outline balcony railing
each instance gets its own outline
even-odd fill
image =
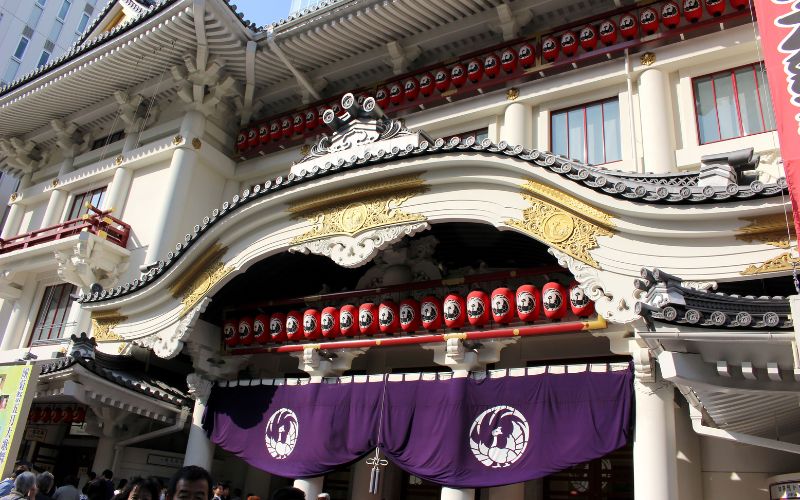
[[[15,236],[7,239],[0,239],[0,255],[73,236],[83,232],[94,234],[108,241],[125,248],[127,244],[130,232],[130,225],[110,215],[110,210],[103,211],[89,204],[87,214],[58,224]]]

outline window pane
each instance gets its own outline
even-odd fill
[[[69,310],[73,301],[72,295],[76,288],[70,284],[62,284],[50,286],[46,288],[41,301],[36,321],[31,339],[32,342],[59,338],[64,329],[64,324],[67,320]]]
[[[42,14],[43,10],[40,6],[34,5],[28,20],[27,25],[32,28],[32,29],[36,27]]]
[[[39,4],[41,6],[45,6],[46,2],[46,0],[36,0],[37,4]]]
[[[3,79],[5,82],[10,83],[15,79],[18,70],[20,66],[20,63],[12,59],[10,61]]]
[[[553,153],[564,156],[568,156],[567,125],[567,118],[565,112],[551,114],[551,147]]]
[[[18,59],[22,59],[29,41],[26,37],[22,37],[19,42],[14,54],[14,56]]]
[[[488,129],[482,129],[475,134],[476,143],[480,143],[484,140],[488,138]]]
[[[37,66],[41,66],[45,64],[48,60],[50,56],[50,53],[46,51],[43,51],[37,64]]]
[[[759,94],[765,130],[773,130],[776,128],[776,124],[769,86],[766,74],[761,65],[756,67],[757,83]]]
[[[604,126],[605,150],[605,162],[618,161],[622,159],[621,150],[621,128],[619,112],[619,103],[617,99],[603,103]]]
[[[568,112],[568,125],[569,157],[584,162],[586,161],[584,150],[584,139],[585,135],[584,124],[584,108],[573,110]]]
[[[70,7],[70,1],[68,0],[64,0],[61,6],[58,16],[59,19],[63,20],[65,19]]]
[[[721,139],[727,139],[740,136],[739,121],[739,117],[737,112],[733,89],[733,82],[731,74],[723,74],[714,77],[714,86],[716,97],[717,114],[719,118],[719,122]]]
[[[695,79],[695,101],[700,142],[702,144],[719,140],[719,133],[716,112],[714,105],[714,98],[713,83],[710,78]]]
[[[84,13],[82,16],[81,20],[78,25],[77,32],[81,33],[85,30],[89,20],[89,15]]]
[[[603,122],[602,104],[597,104],[586,107],[586,134],[588,158],[588,163],[593,164],[600,164],[605,162],[604,157]]]
[[[91,202],[89,203],[96,208],[100,208],[100,206],[104,197],[105,192],[104,188],[103,190],[98,190],[93,193],[92,192]]]
[[[760,132],[764,130],[762,125],[760,107],[756,85],[755,74],[752,67],[746,67],[735,71],[736,84],[739,109],[742,121],[742,131],[743,135],[747,135]]]
[[[63,27],[63,22],[57,19],[54,22],[54,23],[49,36],[49,40],[56,43],[60,35],[61,31]]]

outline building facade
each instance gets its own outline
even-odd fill
[[[153,4],[110,3],[75,50],[0,89],[0,168],[21,179],[0,237],[0,361],[34,360],[41,369],[21,455],[64,474],[112,467],[118,475],[151,474],[166,477],[181,464],[197,464],[261,497],[286,483],[339,498],[626,499],[781,498],[792,493],[800,466],[797,345],[792,317],[796,240],[755,19],[746,2],[497,1],[327,0],[260,29],[223,0],[172,0]]]

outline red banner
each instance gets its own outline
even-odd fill
[[[754,1],[768,79],[775,112],[782,159],[789,190],[795,227],[795,234],[800,234],[798,226],[800,216],[800,0],[757,0]]]

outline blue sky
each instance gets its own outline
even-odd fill
[[[260,26],[266,25],[284,18],[288,16],[291,0],[229,0],[231,4],[237,5],[237,10],[245,14],[245,18],[250,20]]]

